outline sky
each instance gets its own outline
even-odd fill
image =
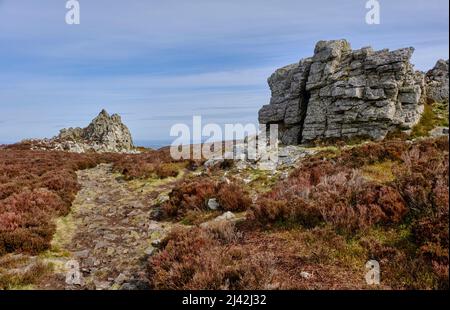
[[[170,127],[177,123],[192,124],[192,115],[201,115],[203,123],[256,123],[258,109],[271,100],[266,78],[278,68],[312,55],[316,41],[346,38],[355,49],[370,45],[375,49],[416,47],[412,60],[416,68],[425,71],[433,67],[439,58],[449,59],[449,0],[380,0],[380,25],[369,25],[365,23],[366,0],[188,0],[80,0],[80,25],[69,25],[65,23],[66,0],[0,0],[0,143],[11,143],[26,138],[53,137],[64,127],[86,126],[104,107],[109,113],[119,113],[136,141],[170,141]]]

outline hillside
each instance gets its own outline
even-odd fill
[[[270,151],[277,152],[277,161],[266,163],[260,155],[252,159],[248,150],[239,158],[174,159],[169,147],[154,150],[134,146],[130,131],[118,114],[109,115],[104,109],[88,126],[60,130],[60,134],[51,139],[27,140],[12,145],[0,146],[0,289],[121,289],[125,290],[148,289],[188,290],[193,289],[449,289],[449,202],[448,61],[439,60],[434,68],[425,73],[415,70],[410,61],[414,48],[375,51],[368,47],[353,51],[346,40],[318,41],[313,56],[276,70],[268,80],[272,95],[269,103],[259,110],[260,123],[279,125],[279,142]],[[366,278],[367,269],[374,261],[381,266],[381,282],[375,287]],[[267,144],[261,135],[236,142],[231,154],[257,140]]]
[[[0,150],[1,182],[0,250],[3,255],[0,261],[0,283],[3,288],[18,288],[30,285],[36,288],[95,288],[222,289],[268,288],[272,289],[369,288],[364,281],[364,263],[370,259],[378,259],[383,270],[382,287],[386,289],[448,288],[448,137],[406,141],[398,139],[347,146],[318,146],[294,164],[283,165],[273,172],[230,164],[209,168],[191,163],[169,163],[160,151],[131,155],[72,154],[70,162],[67,153],[18,150],[13,148]],[[74,258],[80,262],[84,280],[83,285],[66,286],[64,264]],[[233,212],[226,221],[213,220],[224,212]],[[214,211],[207,204],[214,197],[219,203]],[[306,149],[298,147],[297,152],[304,154]],[[67,159],[61,166],[60,156]],[[170,167],[171,174],[163,173]],[[132,173],[134,167],[141,173]],[[155,164],[156,153],[160,157]]]

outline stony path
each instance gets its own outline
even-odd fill
[[[52,259],[61,266],[59,274],[58,281],[53,281],[52,288],[79,289],[85,288],[94,289],[145,289],[148,285],[145,278],[146,262],[148,257],[154,250],[152,244],[164,236],[171,227],[169,223],[157,222],[150,219],[152,200],[171,185],[169,180],[149,188],[143,183],[142,189],[130,188],[129,184],[119,178],[111,172],[111,165],[102,164],[94,168],[78,172],[78,181],[82,187],[73,203],[71,213],[58,227],[54,242],[59,246],[59,252],[68,252],[64,258]],[[66,269],[62,265],[71,260],[75,260],[79,263],[83,281],[82,285],[66,285],[65,278]]]

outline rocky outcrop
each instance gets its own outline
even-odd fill
[[[103,109],[99,114],[87,127],[83,128],[78,127],[65,129],[60,130],[59,135],[50,139],[34,140],[30,140],[22,141],[31,144],[31,149],[46,150],[56,150],[80,153],[89,152],[107,152],[130,153],[137,153],[134,147],[131,134],[128,128],[122,122],[121,117],[117,114],[110,115]]]
[[[449,60],[446,61],[441,59],[437,61],[435,67],[426,73],[426,90],[428,102],[433,103],[433,102],[446,103],[448,104],[449,100]]]
[[[102,110],[97,117],[93,119],[91,123],[85,128],[74,128],[62,129],[59,135],[53,139],[62,142],[71,142],[75,144],[72,148],[71,143],[67,144],[71,148],[83,149],[84,151],[91,150],[99,152],[124,152],[131,151],[134,147],[130,131],[122,122],[121,117],[117,114],[109,115],[106,110]]]
[[[314,55],[299,62],[276,70],[268,80],[272,94],[270,104],[263,106],[259,113],[259,122],[265,124],[279,123],[280,141],[285,144],[305,143],[316,140],[336,138],[368,137],[374,139],[382,139],[391,131],[398,129],[409,129],[418,122],[423,111],[425,99],[425,74],[415,71],[410,61],[414,48],[405,48],[393,51],[385,50],[375,51],[369,47],[353,51],[346,40],[334,40],[332,41],[320,41],[316,44]]]

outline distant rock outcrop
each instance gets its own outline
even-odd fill
[[[91,123],[85,128],[70,128],[60,130],[60,134],[53,139],[62,142],[73,142],[66,145],[70,148],[82,149],[85,151],[90,150],[101,152],[124,152],[131,151],[134,147],[130,131],[122,122],[121,117],[117,114],[109,115],[106,110],[102,110],[97,117],[93,119]]]
[[[441,59],[437,61],[435,67],[426,73],[426,89],[428,101],[432,103],[433,102],[447,103],[448,105],[449,99],[449,60],[446,61]]]
[[[410,129],[418,122],[423,111],[425,100],[425,74],[415,71],[410,61],[414,49],[410,47],[392,51],[386,50],[374,51],[370,46],[357,50],[352,50],[347,40],[334,40],[332,41],[320,41],[316,44],[314,55],[299,62],[276,70],[268,80],[272,95],[270,104],[263,106],[259,113],[259,123],[269,124],[274,123],[279,124],[280,140],[285,144],[295,144],[332,138],[368,137],[374,139],[382,139],[391,131],[398,129]]]
[[[131,153],[136,153],[133,143],[131,134],[128,128],[122,122],[121,117],[117,114],[110,115],[103,109],[99,114],[87,127],[83,128],[78,127],[65,129],[60,130],[59,135],[51,139],[35,140],[29,140],[25,141],[31,144],[33,149],[52,150],[59,150],[79,153],[88,152],[108,152]]]

